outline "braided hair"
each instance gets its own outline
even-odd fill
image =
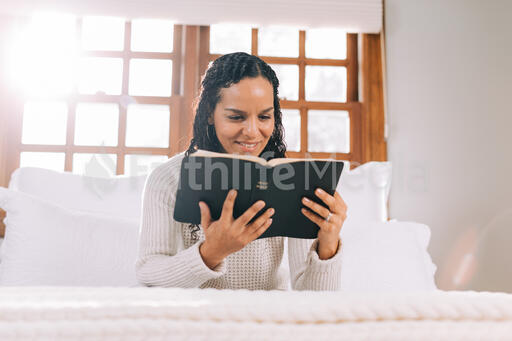
[[[285,157],[286,147],[284,140],[284,130],[282,122],[282,116],[278,94],[278,90],[279,82],[275,73],[270,66],[261,59],[255,56],[242,52],[238,52],[224,55],[215,60],[211,66],[206,72],[202,80],[200,94],[197,100],[195,111],[196,111],[193,128],[193,137],[186,153],[187,156],[199,149],[217,152],[223,152],[221,144],[217,137],[214,125],[208,123],[208,120],[214,112],[217,104],[221,98],[220,92],[222,88],[229,88],[231,85],[236,84],[245,78],[255,78],[261,76],[268,80],[272,84],[274,99],[274,117],[275,123],[273,132],[261,155],[270,159],[274,158]]]

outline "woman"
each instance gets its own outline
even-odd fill
[[[139,256],[136,265],[136,272],[139,282],[148,286],[219,288],[265,290],[287,288],[287,276],[279,271],[284,249],[284,237],[275,237],[256,240],[272,223],[273,208],[269,208],[249,225],[250,220],[265,206],[263,202],[255,202],[240,218],[234,219],[232,213],[237,191],[231,190],[225,200],[221,217],[217,221],[212,220],[208,206],[201,201],[201,227],[176,222],[172,219],[181,162],[184,156],[181,152],[153,171],[148,178],[144,193],[142,225],[140,233]],[[279,83],[273,69],[259,58],[245,53],[233,53],[218,58],[207,71],[203,81],[194,123],[194,135],[186,154],[192,153],[198,148],[217,152],[247,154],[259,156],[284,157],[286,149],[283,139],[283,130],[278,93]],[[340,255],[341,243],[339,234],[346,216],[347,207],[338,193],[332,196],[320,190],[315,194],[328,205],[328,209],[304,197],[302,213],[320,227],[317,240],[309,240],[289,238],[288,247],[291,287],[298,290],[337,290],[340,286]]]

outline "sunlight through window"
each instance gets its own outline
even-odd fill
[[[299,30],[294,28],[274,26],[270,26],[268,27],[263,27],[258,30],[258,54],[262,56],[294,57],[299,57]]]
[[[172,86],[172,60],[144,59],[132,59],[130,62],[130,74],[129,95],[147,96],[160,96],[167,97],[171,96]]]
[[[172,52],[173,50],[174,22],[163,20],[145,20],[139,19],[139,20],[132,20],[131,51],[158,52]]]
[[[66,103],[62,102],[30,102],[25,104],[23,116],[22,143],[25,144],[65,145],[66,141],[66,128],[68,108]]]
[[[63,171],[64,167],[65,153],[41,152],[21,152],[20,155],[20,167],[35,167],[48,169],[58,171]]]
[[[345,31],[338,29],[311,29],[306,32],[306,58],[329,59],[346,59],[347,35]]]
[[[102,146],[118,146],[118,131],[119,109],[117,103],[81,103],[77,105],[75,125],[75,145]]]
[[[33,17],[28,26],[15,37],[15,42],[11,49],[9,60],[12,81],[21,92],[33,97],[47,97],[55,95],[70,94],[73,85],[76,54],[77,50],[76,43],[76,20],[74,16],[51,14],[38,14]]]
[[[121,94],[122,86],[122,73],[123,61],[119,58],[83,58],[80,63],[80,72],[79,93],[92,94],[102,93],[112,95],[117,95]]]
[[[123,50],[124,44],[124,33],[125,23],[124,19],[108,17],[84,17],[82,25],[82,48],[86,50],[97,50],[118,51]]]
[[[251,43],[252,27],[248,25],[228,24],[210,25],[210,53],[223,54],[235,52],[242,52],[251,53]]]

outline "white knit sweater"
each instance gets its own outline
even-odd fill
[[[147,179],[144,192],[142,222],[139,237],[139,253],[136,265],[137,280],[142,284],[148,286],[178,287],[189,288],[195,287],[206,288],[263,290],[278,289],[287,290],[290,277],[292,289],[301,290],[339,290],[341,280],[341,245],[339,245],[337,253],[329,260],[320,260],[316,251],[317,240],[288,238],[288,252],[290,276],[280,269],[284,251],[284,237],[275,237],[259,239],[248,244],[243,249],[228,256],[213,270],[206,266],[199,252],[199,247],[204,240],[203,229],[194,234],[188,224],[176,222],[173,216],[181,163],[185,153],[179,153],[153,171]]]

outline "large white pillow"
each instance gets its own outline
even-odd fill
[[[118,176],[110,178],[98,178],[32,167],[18,168],[13,174],[8,188],[30,194],[57,204],[63,207],[94,213],[101,213],[118,217],[140,219],[141,211],[141,203],[144,185],[147,175],[132,177]],[[345,166],[337,189],[349,207],[349,215],[360,222],[377,221],[386,221],[388,217],[387,205],[391,183],[391,162],[369,162],[350,170],[348,161]]]
[[[391,183],[392,167],[391,162],[378,162],[372,161],[359,166],[350,171],[348,162],[342,173],[337,189],[340,194],[346,203],[348,208],[348,214],[352,219],[362,223],[367,222],[387,221],[388,217],[388,210],[387,206]]]
[[[371,222],[364,224],[354,223],[349,216],[345,222],[341,232],[342,244],[342,276],[341,281],[343,290],[347,291],[382,292],[423,291],[436,290],[434,278],[436,268],[427,250],[430,238],[430,230],[428,226],[413,222],[390,221],[384,222]]]
[[[436,290],[434,278],[436,268],[427,250],[430,238],[430,230],[428,226],[419,223],[394,221],[382,222],[363,222],[355,220],[349,215],[345,221],[341,232],[342,248],[341,290],[348,292],[382,292],[425,291]],[[288,257],[286,248],[280,271],[289,274]]]
[[[30,195],[0,187],[0,205],[7,213],[5,239],[3,243],[0,267],[0,285],[6,286],[43,285],[72,286],[138,286],[135,274],[135,263],[137,254],[138,220],[115,218],[107,216],[91,214],[63,208]]]
[[[140,219],[141,214],[142,194],[144,185],[147,175],[131,177],[119,176],[108,178],[98,178],[32,167],[24,167],[18,169],[12,174],[9,188],[18,191],[33,195],[37,197],[57,204],[63,207],[93,213],[98,213],[131,219]]]

